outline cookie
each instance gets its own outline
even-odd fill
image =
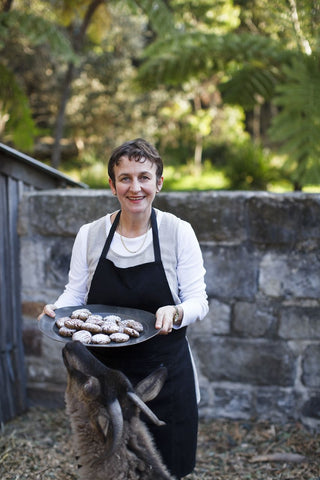
[[[140,333],[136,330],[132,328],[126,327],[123,328],[123,333],[127,334],[131,337],[138,338],[140,335]]]
[[[82,309],[77,309],[72,312],[71,317],[72,318],[78,318],[82,320],[86,320],[91,314],[90,310],[84,308]]]
[[[103,345],[109,344],[111,341],[110,337],[108,335],[99,333],[101,334],[96,334],[92,336],[91,341],[92,344],[96,344]]]
[[[101,332],[102,330],[101,326],[98,326],[100,325],[94,323],[90,323],[87,321],[85,322],[84,322],[81,328],[81,330],[85,330],[90,332],[93,333],[97,334]]]
[[[123,343],[127,342],[130,338],[130,336],[124,333],[114,333],[110,335],[110,338],[113,342],[118,343]]]
[[[116,315],[111,314],[109,315],[108,315],[104,317],[104,321],[111,321],[116,323],[121,321],[121,317]]]
[[[66,320],[70,320],[70,317],[59,317],[61,318],[56,318],[55,320],[55,324],[59,329],[64,326],[65,326],[65,322]]]
[[[83,325],[84,325],[84,321],[77,318],[70,318],[65,320],[64,325],[65,326],[68,328],[79,330],[81,330]]]
[[[75,329],[71,329],[64,326],[62,326],[59,330],[58,334],[64,337],[72,337],[72,336],[76,331]]]
[[[92,336],[90,332],[84,330],[80,330],[73,333],[72,338],[72,340],[77,341],[77,340],[85,344],[89,344],[91,341]]]
[[[104,333],[109,334],[118,333],[120,330],[119,326],[116,323],[108,321],[109,322],[104,322],[102,326],[101,326],[103,334]]]
[[[101,326],[102,325],[104,321],[102,316],[101,315],[97,315],[91,314],[91,316],[90,314],[85,322],[94,323]]]
[[[122,320],[122,322],[121,322],[124,326],[135,329],[136,331],[141,332],[144,330],[143,324],[135,320],[131,319],[124,319],[126,320]]]

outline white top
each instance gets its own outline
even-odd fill
[[[205,272],[202,255],[198,241],[190,224],[169,213],[156,209],[161,256],[169,286],[175,303],[182,306],[184,314],[181,326],[186,326],[205,317],[208,311],[208,304],[204,279]],[[57,308],[68,306],[85,304],[90,286],[93,274],[107,236],[111,227],[111,214],[107,214],[105,217],[89,224],[83,225],[76,236],[72,252],[69,275],[69,279],[64,291],[55,302]],[[150,228],[142,249],[134,254],[127,251],[122,244],[119,233],[115,232],[107,257],[117,266],[121,267],[132,266],[154,260],[152,236],[152,229]],[[124,238],[125,244],[129,250],[136,251],[141,245],[144,239],[144,235],[134,238]],[[103,234],[94,236],[94,247],[97,252],[92,252],[88,238],[92,238],[93,232],[99,231],[101,225]],[[89,251],[94,257],[95,263],[90,262]],[[169,232],[175,231],[174,238]]]

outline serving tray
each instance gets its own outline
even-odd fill
[[[59,330],[55,323],[55,319],[63,317],[70,316],[74,310],[84,308],[88,309],[93,314],[98,314],[104,317],[108,315],[118,315],[122,320],[131,319],[138,321],[143,325],[144,329],[137,338],[131,337],[127,342],[121,343],[111,342],[108,344],[103,345],[95,344],[85,344],[88,348],[92,347],[97,348],[115,348],[132,346],[146,341],[158,334],[159,330],[154,328],[155,320],[155,315],[149,312],[142,310],[130,308],[113,306],[92,304],[93,305],[83,305],[62,307],[55,310],[56,317],[52,318],[45,314],[39,321],[39,328],[43,334],[52,339],[64,343],[72,341],[72,337],[64,337],[58,334]]]

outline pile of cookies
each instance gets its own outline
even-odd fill
[[[138,338],[143,331],[143,325],[138,321],[131,319],[122,319],[116,315],[110,315],[104,316],[91,313],[87,308],[81,308],[73,311],[69,317],[60,317],[55,320],[59,335],[66,337],[72,337],[72,340],[78,340],[85,344],[106,345],[112,342],[119,343],[123,343],[127,342],[132,338]]]

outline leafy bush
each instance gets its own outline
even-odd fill
[[[277,176],[277,172],[274,167],[271,166],[269,155],[263,150],[261,146],[258,146],[249,141],[247,141],[237,144],[232,144],[228,152],[224,152],[226,162],[223,170],[226,177],[229,181],[229,190],[267,190],[268,184],[270,181],[275,180]]]

